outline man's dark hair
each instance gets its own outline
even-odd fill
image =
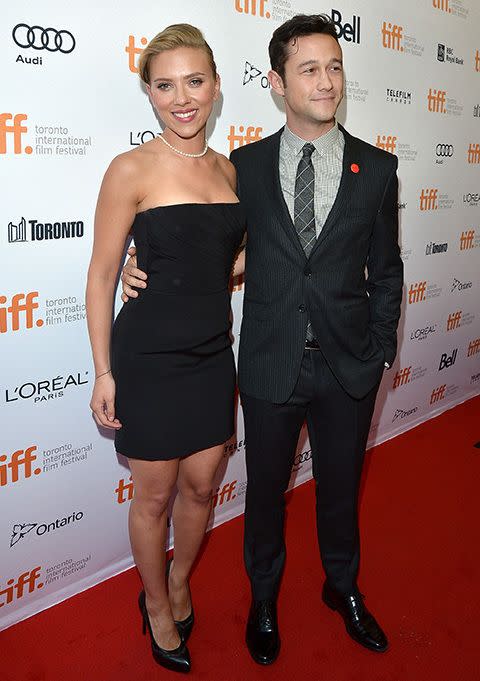
[[[322,34],[331,35],[338,43],[338,38],[335,25],[330,17],[325,14],[311,15],[299,14],[284,23],[275,30],[269,45],[269,52],[271,67],[276,72],[285,80],[285,63],[289,55],[289,48],[294,47],[299,37],[315,34]]]

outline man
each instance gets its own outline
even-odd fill
[[[239,383],[245,423],[248,482],[245,515],[245,563],[253,591],[246,635],[248,648],[255,662],[268,665],[277,658],[281,646],[275,605],[285,558],[284,531],[284,500],[301,426],[307,420],[316,490],[317,533],[326,579],[322,595],[325,604],[342,615],[349,635],[365,647],[382,653],[388,646],[386,636],[364,604],[356,582],[359,563],[358,490],[366,444],[376,396],[383,370],[394,362],[403,281],[398,236],[396,157],[353,137],[334,120],[343,92],[342,53],[332,21],[325,15],[297,15],[276,29],[269,46],[271,87],[285,101],[286,126],[272,136],[234,151],[230,156],[238,172],[238,194],[247,212],[246,281],[239,354]],[[124,276],[126,283],[136,283],[131,277]]]

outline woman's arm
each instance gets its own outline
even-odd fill
[[[118,428],[121,424],[115,419],[114,408],[115,387],[110,371],[110,342],[115,284],[118,271],[125,246],[125,242],[135,216],[138,200],[137,180],[138,172],[136,161],[127,155],[121,155],[112,162],[106,173],[100,191],[95,216],[94,239],[93,250],[88,275],[86,297],[87,321],[95,369],[95,381],[91,407],[98,423],[103,426]]]

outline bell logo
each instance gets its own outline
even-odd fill
[[[430,188],[428,189],[422,189],[419,200],[420,202],[420,211],[438,210],[438,189],[434,188]]]
[[[439,371],[454,365],[456,360],[456,357],[458,352],[458,348],[453,351],[451,355],[449,357],[446,353],[442,353],[439,367]]]
[[[218,488],[215,495],[213,495],[213,501],[212,508],[215,508],[225,503],[225,502],[233,500],[237,496],[233,492],[235,489],[237,483],[237,479],[233,481],[225,484],[222,489]]]
[[[37,583],[40,577],[41,566],[38,566],[33,569],[20,575],[17,579],[10,579],[7,581],[5,589],[0,590],[0,608],[18,599],[21,599],[26,593],[30,593],[44,586],[43,582]],[[29,587],[26,592],[25,587]]]
[[[396,136],[377,135],[377,139],[376,146],[377,147],[386,151],[390,153],[394,154],[396,150],[396,146],[397,138]]]
[[[480,53],[478,49],[477,48],[475,55],[475,70],[476,72],[480,72]]]
[[[446,384],[443,385],[438,387],[434,389],[431,394],[430,403],[431,405],[445,398]]]
[[[393,382],[393,389],[395,389],[410,382],[411,370],[411,366],[399,370],[396,373]]]
[[[408,292],[408,300],[409,304],[417,303],[426,300],[426,287],[427,281],[423,281],[413,284],[412,283]]]
[[[261,134],[264,128],[258,127],[248,126],[245,132],[245,126],[241,125],[238,128],[238,133],[237,135],[235,126],[231,125],[230,128],[230,132],[227,138],[230,144],[230,152],[237,148],[262,139]]]
[[[0,455],[0,488],[10,483],[15,483],[22,479],[27,479],[34,475],[39,475],[41,472],[41,468],[36,468],[32,470],[32,464],[37,458],[34,452],[38,449],[35,445],[28,448],[14,451],[9,460],[6,454]],[[22,471],[23,475],[19,475]]]
[[[467,230],[462,232],[460,239],[460,250],[466,250],[473,249],[474,247],[475,230],[471,229],[472,230]]]
[[[446,90],[438,90],[430,88],[427,96],[428,106],[428,111],[432,112],[441,113],[446,113],[445,101],[446,102]]]
[[[132,476],[129,477],[129,482],[127,482],[123,479],[119,480],[118,486],[115,490],[116,495],[117,495],[116,499],[118,504],[122,504],[127,501],[131,501],[133,497],[134,491],[134,486],[132,480]]]
[[[476,144],[470,143],[468,148],[467,155],[467,159],[469,164],[480,164],[480,144]]]
[[[360,16],[354,15],[353,14],[352,23],[346,22],[342,23],[342,16],[341,12],[335,9],[332,9],[331,16],[333,22],[336,28],[337,35],[339,40],[343,39],[347,42],[352,42],[360,45],[360,26],[361,20]]]
[[[125,51],[128,55],[128,59],[129,69],[132,73],[138,73],[137,63],[137,58],[141,53],[146,45],[148,41],[146,37],[142,37],[140,40],[142,48],[136,47],[135,41],[135,37],[133,35],[129,35],[128,41],[128,45],[125,47]]]
[[[467,357],[470,357],[480,353],[480,338],[470,341],[467,352]]]
[[[4,306],[7,302],[6,296],[0,295],[0,333],[6,333],[9,329],[9,320],[10,322],[10,331],[18,331],[20,328],[20,323],[21,313],[25,313],[25,328],[29,329],[33,328],[34,322],[33,317],[33,313],[39,306],[35,300],[38,296],[38,292],[34,291],[26,294],[20,293],[13,295],[10,306]],[[44,323],[44,319],[39,319],[34,323],[38,327],[42,327]]]
[[[451,13],[451,9],[449,6],[449,0],[432,0],[432,3],[433,7],[442,11],[449,13]]]
[[[269,11],[265,9],[265,5],[267,4],[268,0],[259,0],[257,3],[257,0],[235,0],[235,10],[240,13],[250,14],[254,16],[258,15],[264,18],[268,19],[272,16]]]
[[[7,154],[7,136],[10,135],[13,137],[13,148],[14,154],[21,154],[22,152],[22,135],[28,131],[27,126],[21,124],[28,119],[26,114],[20,114],[2,113],[0,116],[0,154]],[[26,146],[23,150],[24,154],[32,154],[32,146]],[[7,121],[13,121],[13,123],[7,123]]]
[[[402,44],[403,36],[403,27],[389,22],[383,21],[381,32],[382,34],[382,44],[384,48],[390,49],[402,52],[405,51]]]
[[[450,314],[449,314],[446,327],[446,330],[449,331],[459,328],[462,316],[462,311],[457,311],[457,312]]]

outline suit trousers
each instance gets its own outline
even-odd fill
[[[378,385],[362,399],[354,399],[346,393],[333,374],[320,350],[305,350],[296,387],[287,402],[279,404],[255,398],[241,393],[245,425],[247,478],[245,518],[244,555],[246,569],[251,582],[253,599],[276,599],[285,559],[284,524],[285,492],[288,486],[301,427],[306,419],[312,454],[313,475],[315,480],[317,533],[321,557],[328,583],[342,594],[355,592],[360,553],[358,518],[358,493],[365,451]]]

